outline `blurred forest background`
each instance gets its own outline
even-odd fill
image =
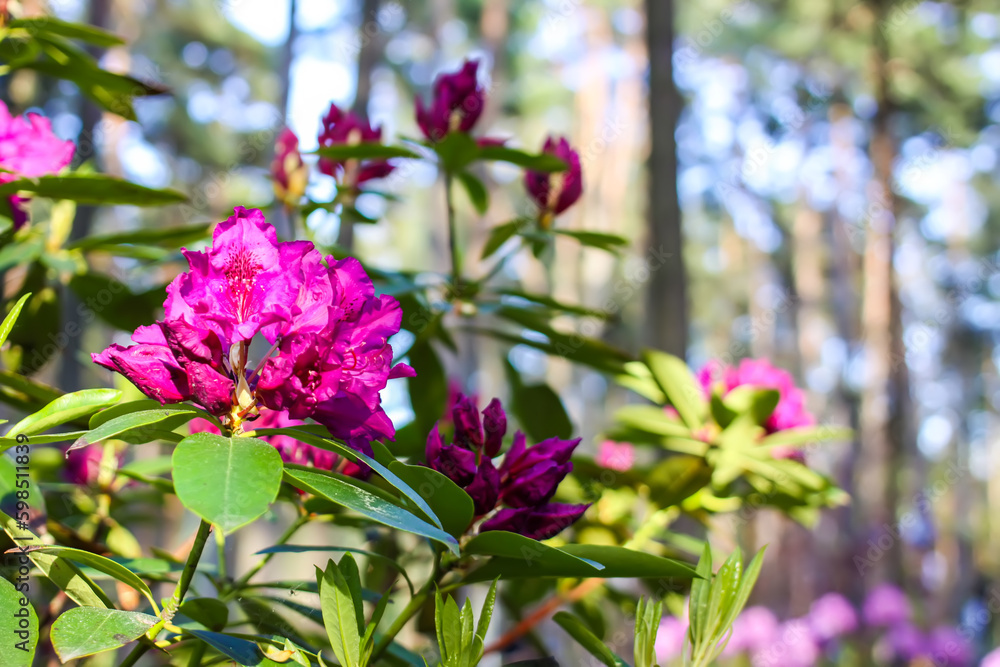
[[[820,423],[854,426],[857,440],[810,450],[809,465],[829,474],[853,497],[850,505],[818,515],[809,527],[764,510],[738,525],[746,546],[772,545],[754,599],[786,616],[803,613],[817,596],[835,589],[857,601],[879,581],[894,581],[923,603],[927,623],[955,622],[990,599],[1000,568],[1000,461],[998,445],[1000,298],[1000,194],[1000,18],[997,3],[854,0],[646,0],[437,0],[421,3],[404,0],[20,0],[25,11],[102,25],[130,42],[101,54],[103,66],[167,86],[171,94],[137,100],[138,123],[98,112],[71,83],[52,84],[26,70],[0,78],[1,95],[19,112],[41,106],[59,136],[79,142],[77,160],[95,160],[102,170],[153,187],[171,186],[190,194],[191,204],[153,212],[118,206],[78,216],[73,235],[225,219],[235,204],[278,210],[267,174],[276,136],[286,124],[299,135],[303,151],[315,148],[320,118],[331,102],[365,111],[391,138],[417,136],[412,98],[427,91],[434,75],[469,56],[481,58],[490,77],[483,129],[536,152],[548,133],[565,134],[582,155],[585,198],[558,223],[572,228],[619,233],[635,240],[621,259],[562,239],[547,271],[523,257],[505,269],[529,286],[555,285],[557,298],[598,308],[617,304],[611,320],[584,322],[586,332],[632,352],[647,344],[686,356],[696,369],[712,358],[769,357],[798,376]],[[444,209],[433,166],[413,162],[387,180],[405,205],[362,196],[357,207],[381,222],[341,229],[336,214],[317,209],[306,221],[318,245],[352,247],[375,268],[425,270],[447,262]],[[560,393],[587,448],[594,452],[612,411],[631,398],[596,372],[516,347],[510,360],[525,376],[543,377]],[[489,227],[518,215],[527,206],[516,168],[494,162],[482,171],[495,202],[487,217],[465,216],[467,237],[481,244]],[[71,342],[44,375],[67,390],[107,383],[88,353],[103,348],[113,332],[107,325]],[[467,360],[451,360],[454,375],[483,398],[503,393],[504,371],[496,355],[483,354],[474,374]],[[103,269],[159,305],[167,269],[123,262]],[[387,397],[397,427],[410,419],[409,398],[403,393]],[[333,180],[311,182],[314,199],[332,192]]]

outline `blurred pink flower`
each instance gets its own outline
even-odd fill
[[[681,656],[683,652],[688,626],[687,622],[671,616],[666,616],[661,621],[655,643],[655,652],[657,661],[665,663]]]
[[[601,467],[621,472],[631,469],[634,464],[635,458],[634,448],[632,444],[628,443],[622,443],[606,440],[600,444],[597,456],[596,463]]]
[[[905,594],[898,588],[890,584],[881,584],[872,589],[865,600],[862,611],[865,622],[868,626],[879,627],[891,627],[909,620],[911,616],[911,609],[909,601]]]
[[[11,115],[6,104],[0,101],[0,183],[7,183],[23,177],[36,177],[56,173],[71,162],[75,149],[74,142],[61,140],[52,132],[50,121],[45,117],[32,113],[16,117]],[[20,228],[27,220],[26,199],[16,196],[7,197],[12,209],[14,228]]]
[[[64,479],[73,484],[88,486],[96,484],[99,477],[104,451],[103,445],[98,444],[66,452],[66,461],[62,471]],[[118,463],[121,464],[122,456],[117,455]]]
[[[858,618],[854,608],[844,596],[838,593],[832,592],[824,595],[812,603],[808,617],[808,621],[813,634],[819,641],[824,642],[852,632],[858,628]]]
[[[723,653],[726,656],[733,656],[745,651],[751,653],[764,649],[772,645],[778,631],[779,623],[773,612],[765,607],[759,606],[754,606],[746,609],[739,615],[733,625],[733,631],[730,639]]]
[[[1000,667],[1000,648],[999,648],[992,651],[985,656],[980,663],[980,667]]]
[[[793,619],[780,625],[774,638],[770,644],[754,653],[752,660],[753,667],[814,667],[821,655],[820,649],[811,631],[807,622],[801,619]]]
[[[974,656],[974,649],[967,635],[954,627],[946,626],[941,626],[934,629],[929,635],[927,655],[934,665],[944,667],[967,667],[972,664]]]

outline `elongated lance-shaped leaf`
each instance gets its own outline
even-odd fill
[[[131,434],[148,432],[152,433],[157,430],[150,427],[173,417],[182,415],[187,416],[191,419],[200,416],[201,411],[191,406],[165,406],[151,410],[144,410],[123,415],[110,420],[93,429],[76,441],[70,449],[78,449],[111,438],[120,438],[126,434]],[[156,439],[152,436],[150,440]]]
[[[145,596],[155,611],[160,613],[149,586],[137,575],[122,564],[100,555],[74,548],[59,546],[38,546],[28,548],[32,552],[39,552],[61,557],[88,566],[113,578],[133,588]]]
[[[0,324],[0,347],[5,343],[25,304],[32,294],[28,293],[20,298],[14,305],[11,310]]]
[[[671,404],[675,408],[686,425],[692,429],[700,427],[709,407],[700,386],[684,361],[672,355],[654,350],[645,350],[642,355],[654,378],[666,395]]]
[[[359,667],[361,663],[361,653],[360,636],[356,611],[356,603],[352,594],[351,587],[336,563],[331,558],[328,562],[320,583],[320,598],[324,624],[335,656],[342,667]]]
[[[766,546],[760,549],[746,568],[741,577],[736,594],[733,598],[724,620],[724,627],[731,626],[746,604],[760,573],[763,563]]]
[[[619,667],[622,663],[612,651],[576,617],[567,612],[558,612],[552,619],[561,627],[588,652],[608,667]]]
[[[492,583],[485,599],[483,605],[476,631],[476,636],[482,646],[485,642],[485,638],[491,622],[495,604],[499,577],[492,581]]]
[[[712,558],[711,549],[707,542],[704,546],[702,556],[697,564],[696,571],[701,578],[693,581],[689,602],[689,634],[692,645],[700,645],[705,633],[712,581]]]
[[[26,588],[15,588],[14,584],[4,579],[0,579],[0,608],[4,609],[0,616],[0,633],[5,638],[0,644],[0,661],[6,667],[31,667],[38,640],[38,620],[34,607],[23,593],[27,592]]]
[[[13,426],[5,437],[14,439],[18,434],[31,435],[41,433],[53,427],[85,417],[119,401],[122,395],[120,390],[98,388],[83,390],[63,395],[51,402],[40,410],[26,417]]]

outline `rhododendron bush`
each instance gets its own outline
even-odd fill
[[[232,202],[231,216],[70,240],[76,205],[183,206],[185,195],[100,174],[38,114],[0,107],[0,267],[14,288],[1,329],[0,397],[17,416],[0,439],[0,520],[14,567],[0,583],[1,629],[13,618],[22,641],[0,644],[0,664],[173,665],[472,665],[509,652],[552,618],[579,660],[650,667],[677,658],[702,666],[767,650],[789,623],[747,606],[765,555],[747,557],[717,527],[768,505],[806,524],[847,499],[831,480],[810,467],[812,448],[846,433],[815,422],[792,376],[764,359],[719,359],[697,369],[662,351],[625,352],[581,331],[579,321],[612,315],[527,289],[509,268],[517,262],[549,267],[556,238],[616,256],[629,242],[619,235],[567,227],[560,218],[580,200],[584,187],[580,155],[567,139],[552,134],[534,152],[481,126],[489,99],[478,60],[441,74],[412,104],[420,139],[393,138],[362,116],[333,104],[316,120],[318,149],[305,154],[295,133],[284,127],[273,140],[273,206],[259,209]],[[345,226],[380,223],[357,208],[362,194],[398,206],[385,181],[406,178],[417,161],[436,171],[446,215],[437,231],[446,237],[448,263],[429,271],[395,271],[319,239],[303,221],[313,211],[330,211]],[[85,88],[109,112],[133,119],[131,97],[164,91],[103,70],[71,42],[117,40],[97,29],[73,30],[54,20],[30,31],[14,20],[1,40],[17,40],[24,57],[8,63],[87,86],[88,76],[105,82]],[[596,370],[631,393],[597,435],[577,429],[557,392],[510,361],[512,348],[526,348]],[[39,379],[53,353],[39,334],[68,295],[91,305],[87,321],[58,324],[88,347],[88,373],[103,385],[67,393]],[[491,204],[482,166],[496,161],[517,172],[523,210],[477,243],[471,229]],[[852,609],[826,598],[817,601],[799,650],[818,654],[860,627]],[[921,655],[933,639],[904,650],[894,637],[913,627],[889,591],[865,605],[865,617],[888,647]],[[149,291],[115,282],[107,268],[122,259],[159,268],[166,284]],[[614,609],[629,638],[610,647],[597,636],[593,606]],[[502,383],[481,383],[479,351],[504,372]],[[168,513],[179,520],[185,534],[174,541],[155,529]],[[81,59],[76,68],[58,68],[51,44]],[[326,180],[332,195],[323,199],[308,185]],[[413,411],[389,410],[390,396]],[[105,328],[81,333],[96,318]]]

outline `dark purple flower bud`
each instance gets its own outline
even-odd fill
[[[467,486],[465,490],[474,501],[475,515],[482,516],[493,510],[496,506],[499,497],[500,483],[500,475],[488,457],[483,457],[472,483]]]
[[[433,98],[429,106],[425,107],[424,102],[419,97],[416,101],[416,119],[421,130],[428,139],[434,142],[442,141],[451,131],[469,132],[477,121],[482,112],[485,100],[485,92],[478,82],[478,74],[479,61],[467,60],[458,72],[438,75],[433,84]]]
[[[84,448],[66,452],[66,461],[63,470],[63,477],[70,483],[83,486],[89,486],[97,483],[100,475],[105,448],[101,445],[92,445]],[[122,457],[118,454],[117,459],[120,466]]]
[[[341,110],[337,105],[332,103],[326,115],[322,119],[322,127],[318,138],[319,146],[326,147],[346,144],[353,145],[364,143],[381,143],[382,128],[373,128],[368,120],[362,118],[353,112]],[[321,157],[319,164],[320,172],[334,177],[350,186],[356,186],[367,181],[387,176],[395,167],[386,161],[376,159],[363,161],[359,166],[357,160],[349,161],[336,161]]]
[[[918,628],[906,621],[890,629],[887,637],[890,646],[896,657],[908,661],[925,653],[928,646],[928,641]]]
[[[275,145],[275,156],[270,166],[276,198],[287,206],[297,206],[305,192],[308,182],[309,168],[303,161],[298,147],[299,143],[296,134],[286,127],[279,135]]]
[[[574,505],[553,503],[537,508],[505,508],[483,523],[479,533],[495,530],[501,530],[517,533],[535,540],[543,540],[554,536],[569,526],[581,517],[590,505]]]
[[[503,438],[506,434],[507,424],[506,416],[499,399],[493,398],[489,404],[483,412],[483,421],[485,433],[484,452],[488,457],[494,457],[498,455],[501,447]]]
[[[546,503],[554,494],[559,484],[572,469],[572,463],[561,464],[551,460],[537,463],[516,477],[512,476],[504,481],[502,494],[504,503],[512,507],[534,507]]]
[[[552,462],[563,464],[568,462],[574,450],[579,444],[582,439],[566,440],[552,438],[545,440],[529,448],[526,445],[526,439],[524,434],[519,431],[515,435],[511,448],[506,455],[500,469],[502,476],[506,477],[515,478],[527,473],[534,466],[547,462]]]
[[[568,168],[564,171],[554,173],[530,171],[525,171],[525,186],[529,194],[541,210],[540,221],[544,229],[550,225],[554,216],[562,213],[578,200],[582,193],[582,172],[578,153],[572,149],[568,141],[564,138],[556,139],[550,136],[544,144],[543,153],[555,156],[565,162]]]
[[[478,408],[473,400],[460,394],[455,403],[452,414],[454,425],[454,444],[478,452],[483,447],[483,433]]]
[[[452,445],[444,445],[437,424],[436,424],[428,436],[425,453],[426,462],[430,467],[446,476],[460,486],[465,487],[472,482],[477,472],[476,456],[474,452]]]
[[[929,639],[929,657],[932,664],[948,667],[967,667],[973,663],[974,655],[974,649],[965,633],[953,627],[941,626],[931,631]]]

